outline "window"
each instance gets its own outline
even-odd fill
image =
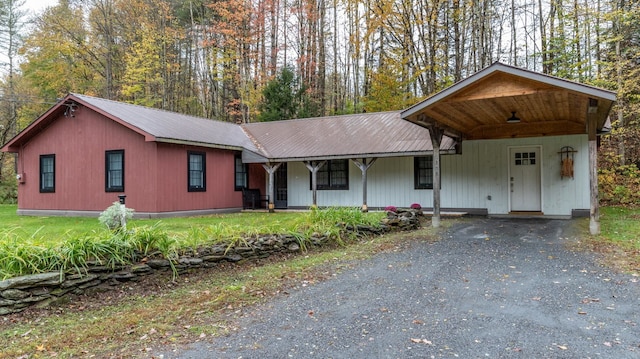
[[[188,152],[188,192],[201,192],[206,191],[206,183],[205,172],[206,168],[205,157],[205,153],[201,152]]]
[[[55,192],[55,155],[52,154],[48,155],[40,155],[40,193],[51,193]]]
[[[422,157],[414,157],[414,189],[433,189],[433,156],[426,156]]]
[[[536,153],[534,152],[518,152],[516,153],[515,154],[515,165],[518,166],[522,166],[535,165],[536,163]]]
[[[343,160],[328,160],[318,171],[316,177],[318,190],[349,190],[348,181],[348,159]]]
[[[238,191],[248,187],[248,165],[243,163],[242,160],[241,155],[235,155],[235,190]]]
[[[106,151],[105,156],[105,192],[124,192],[124,150],[112,150],[110,151]]]

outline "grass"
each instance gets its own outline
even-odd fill
[[[640,209],[636,209],[617,207],[604,207],[601,212],[601,229],[603,233],[602,237],[608,241],[619,246],[632,250],[640,250]]]
[[[621,271],[632,273],[636,275],[640,274],[640,208],[614,207],[603,207],[600,212],[601,220],[601,234],[597,236],[592,236],[587,239],[586,243],[591,250],[602,254],[606,264]]]
[[[180,255],[195,251],[202,247],[217,244],[231,246],[243,241],[248,237],[264,234],[293,234],[303,249],[316,234],[321,234],[338,243],[351,238],[344,238],[343,227],[348,225],[354,227],[361,224],[378,225],[383,213],[363,213],[357,208],[333,208],[322,210],[315,209],[307,212],[251,213],[217,215],[186,218],[174,218],[163,220],[130,220],[126,231],[109,231],[94,218],[44,217],[20,217],[15,214],[15,206],[2,206],[3,226],[0,230],[0,280],[21,275],[71,269],[81,273],[90,261],[112,267],[135,262],[143,257],[160,254],[165,259],[175,259]]]
[[[96,218],[72,217],[48,217],[16,216],[17,205],[10,205],[0,204],[0,231],[5,231],[9,230],[15,233],[22,238],[30,238],[37,235],[54,240],[59,236],[68,233],[85,233],[94,230],[100,229],[100,224]]]
[[[20,216],[16,215],[17,206],[0,204],[0,232],[12,231],[21,239],[38,238],[44,245],[49,241],[57,243],[61,237],[68,235],[79,235],[105,229],[95,217],[48,217]],[[133,219],[127,224],[131,228],[150,226],[160,222],[162,228],[171,234],[179,235],[193,228],[224,224],[229,227],[251,228],[259,224],[267,224],[274,227],[292,227],[299,219],[301,213],[283,212],[275,213],[242,213],[193,217],[168,218],[160,220],[156,219]]]

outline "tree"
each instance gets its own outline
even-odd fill
[[[20,34],[24,26],[23,20],[26,14],[21,8],[24,4],[24,0],[2,0],[0,4],[0,47],[6,56],[2,61],[6,61],[7,71],[0,88],[1,97],[0,98],[0,144],[4,143],[18,133],[18,109],[19,103],[16,85],[16,62],[19,48],[22,40]],[[11,166],[14,162],[14,157],[0,151],[0,203],[15,200],[15,182]]]
[[[47,9],[35,22],[35,29],[25,40],[22,54],[26,60],[21,66],[22,74],[31,85],[38,90],[40,98],[47,99],[50,103],[72,91],[91,95],[106,96],[106,92],[101,91],[105,88],[106,71],[100,53],[96,52],[96,47],[89,39],[89,31],[85,28],[83,8],[71,5],[68,0],[62,0],[58,5]]]
[[[406,91],[406,85],[402,83],[388,66],[382,66],[375,72],[371,74],[370,82],[371,86],[369,92],[364,100],[364,108],[366,112],[375,112],[395,110],[400,110],[405,108],[416,102],[416,99]]]
[[[264,100],[261,104],[260,109],[261,111],[258,117],[259,121],[274,121],[291,119],[297,116],[300,103],[300,96],[302,92],[298,87],[298,82],[295,78],[293,70],[288,67],[284,67],[276,78],[268,82],[263,91]]]

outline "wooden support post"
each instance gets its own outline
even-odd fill
[[[367,162],[367,158],[362,158],[361,160],[353,159],[352,160],[361,171],[362,173],[362,181],[363,197],[362,212],[368,212],[367,201],[367,171],[375,162],[377,158],[372,158],[368,164]]]
[[[317,207],[317,171],[328,161],[304,161],[305,165],[311,173],[312,179],[312,206]]]
[[[595,99],[590,99],[587,114],[587,119],[589,162],[590,203],[590,218],[589,227],[591,235],[596,235],[600,234],[599,212],[598,189],[598,175],[597,152],[597,113],[598,101]]]
[[[443,131],[434,124],[428,127],[431,139],[433,150],[433,207],[432,226],[437,229],[440,225],[440,190],[441,186],[440,171],[441,173],[440,164],[440,146],[443,135]]]
[[[275,174],[276,170],[280,167],[281,163],[276,163],[272,164],[268,163],[263,165],[263,167],[267,172],[269,176],[268,179],[268,210],[271,214],[275,211],[274,200],[275,197],[274,192],[274,186]]]

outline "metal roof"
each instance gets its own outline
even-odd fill
[[[273,162],[341,158],[408,156],[429,153],[433,150],[428,130],[402,119],[400,110],[393,112],[369,113],[281,121],[242,124],[245,131],[259,147],[263,159],[243,157],[248,161],[263,162],[268,160]],[[455,152],[455,140],[444,136],[441,145],[443,151]]]
[[[166,142],[243,151],[243,160],[250,163],[280,162],[329,159],[426,155],[432,152],[430,136],[427,129],[404,120],[400,116],[400,111],[360,114],[246,124],[241,125],[202,118],[110,100],[72,93],[51,108],[6,144],[2,150],[16,152],[25,143],[42,131],[75,104],[87,107],[144,136],[146,141]],[[455,141],[445,136],[440,147],[446,154],[455,152]]]
[[[76,99],[80,102],[94,109],[115,120],[121,120],[127,125],[131,126],[145,134],[149,140],[160,142],[167,142],[191,144],[212,147],[230,148],[239,150],[246,149],[256,151],[253,142],[249,140],[240,127],[236,124],[186,115],[159,109],[151,108],[89,96],[76,94],[71,94],[66,100]]]

